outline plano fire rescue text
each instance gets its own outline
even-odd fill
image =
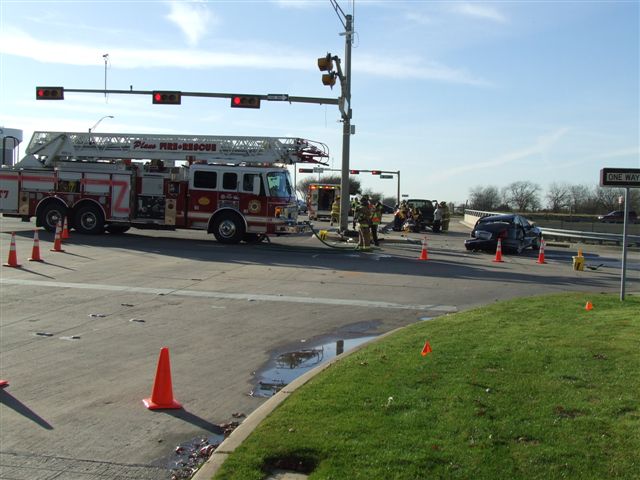
[[[297,221],[297,203],[293,185],[286,166],[296,163],[323,163],[329,154],[324,144],[296,138],[141,134],[100,134],[81,132],[35,132],[27,148],[25,157],[14,165],[0,168],[0,210],[3,214],[28,220],[35,217],[37,224],[52,232],[63,218],[67,218],[69,226],[82,233],[95,234],[105,232],[122,233],[131,227],[161,229],[201,229],[213,234],[221,243],[237,243],[243,240],[253,240],[262,235],[300,233],[309,227]]]

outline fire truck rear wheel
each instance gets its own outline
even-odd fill
[[[99,208],[94,205],[86,205],[78,209],[75,215],[75,221],[74,223],[76,231],[86,234],[98,234],[104,232],[104,220],[103,215]]]
[[[214,220],[213,227],[213,233],[217,241],[221,243],[234,244],[238,243],[243,239],[245,232],[244,224],[239,215],[229,212],[223,212]]]
[[[55,232],[58,222],[63,220],[63,219],[66,214],[66,207],[59,202],[53,201],[46,205],[39,214],[38,225],[41,226],[50,232]]]

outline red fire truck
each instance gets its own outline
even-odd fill
[[[54,232],[59,221],[66,217],[71,228],[85,234],[122,233],[131,227],[159,229],[201,229],[213,234],[220,243],[232,243],[258,239],[261,235],[300,233],[308,228],[297,220],[297,204],[294,189],[286,165],[298,163],[323,163],[329,154],[324,144],[296,138],[180,135],[72,133],[68,132],[35,132],[27,148],[25,157],[14,165],[0,169],[0,211],[5,216],[19,217],[28,222],[34,216],[37,225]]]

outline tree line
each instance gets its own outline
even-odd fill
[[[528,181],[516,181],[502,188],[495,186],[477,186],[470,189],[469,199],[467,203],[467,208],[489,211],[516,211],[525,212],[546,211],[556,213],[597,214],[622,209],[619,198],[624,196],[625,190],[621,188],[611,188],[581,184],[575,184],[552,182],[544,193],[538,184]],[[630,210],[640,211],[640,189],[630,189]]]

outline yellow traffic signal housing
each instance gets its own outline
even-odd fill
[[[333,59],[332,59],[330,54],[326,54],[328,55],[325,57],[318,58],[317,64],[320,71],[332,71],[334,66],[333,63]]]
[[[334,72],[329,72],[331,73],[323,74],[322,77],[322,81],[323,85],[329,86],[333,87],[335,85],[336,81],[336,73]]]
[[[53,87],[38,86],[36,89],[36,100],[64,100],[64,87]]]

